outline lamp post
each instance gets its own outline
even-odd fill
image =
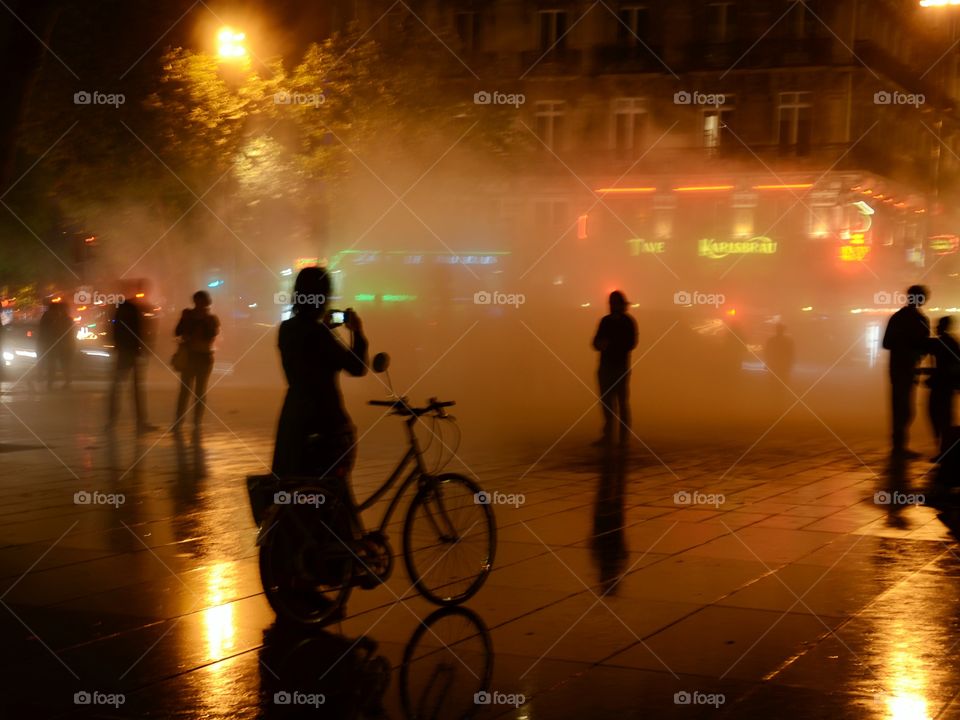
[[[249,63],[249,54],[245,45],[246,39],[246,34],[228,26],[224,26],[217,32],[217,56],[223,61],[228,62]]]
[[[240,82],[241,76],[237,71],[247,71],[250,66],[250,54],[246,45],[246,33],[229,26],[223,26],[216,33],[216,56],[223,68],[225,78],[233,77],[234,82]],[[232,242],[232,260],[230,278],[230,287],[228,291],[232,306],[230,315],[235,326],[236,320],[236,308],[238,303],[237,260],[236,242]],[[235,216],[234,209],[235,205],[233,194],[222,190],[220,194],[225,205],[227,219],[231,224],[225,226],[230,229]]]
[[[940,202],[940,185],[942,150],[943,115],[934,108],[937,113],[934,123],[936,142],[933,159],[933,173],[932,192],[927,195],[926,234],[924,241],[925,252],[930,238],[938,229],[933,227],[934,221],[933,217]],[[960,0],[919,0],[919,7],[924,8],[955,8],[960,7]],[[948,96],[953,95],[957,87],[957,58],[953,57],[950,64],[946,92]],[[949,18],[949,25],[950,51],[955,47],[957,40],[957,17],[956,12],[951,12]]]

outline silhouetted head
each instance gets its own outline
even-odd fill
[[[917,284],[909,287],[907,291],[907,305],[913,307],[919,308],[925,304],[929,298],[930,293],[928,288],[926,286]]]
[[[786,328],[783,323],[777,323],[775,327],[775,332],[776,336],[784,336]]]
[[[938,335],[944,335],[950,332],[952,325],[952,316],[943,316],[937,321],[936,331]]]
[[[301,314],[318,315],[322,313],[327,301],[331,288],[330,278],[325,269],[312,266],[301,270],[295,281],[292,308],[293,314]]]
[[[212,305],[212,300],[210,295],[205,291],[201,290],[194,293],[192,297],[195,307],[199,309],[208,308]]]
[[[615,290],[609,294],[609,306],[612,314],[619,314],[626,311],[627,301],[623,293],[619,290]]]

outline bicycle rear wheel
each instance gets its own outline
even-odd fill
[[[486,708],[476,702],[478,695],[489,692],[493,669],[493,649],[488,630],[479,616],[466,607],[443,607],[436,610],[420,623],[406,646],[400,670],[400,694],[405,716],[408,720],[435,719],[467,720]]]
[[[435,478],[417,493],[407,513],[403,531],[403,544],[405,564],[416,589],[427,599],[439,605],[455,605],[466,601],[479,590],[492,568],[496,546],[496,525],[491,505],[476,501],[482,489],[470,479],[456,473],[445,473]]]
[[[350,536],[342,527],[335,528],[328,525],[329,518],[310,506],[287,505],[281,508],[260,547],[259,564],[261,579],[267,600],[280,619],[302,625],[323,625],[336,619],[351,593],[354,566],[353,557],[347,546]]]

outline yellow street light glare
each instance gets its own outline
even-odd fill
[[[218,47],[218,54],[221,58],[228,59],[241,59],[247,57],[247,50],[243,43],[246,38],[245,33],[239,32],[229,27],[224,27],[217,33]]]

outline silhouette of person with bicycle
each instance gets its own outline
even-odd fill
[[[296,277],[292,302],[292,317],[281,324],[279,332],[279,349],[288,387],[278,424],[272,470],[276,477],[304,475],[325,476],[333,474],[346,477],[352,468],[355,455],[355,429],[344,407],[339,384],[339,374],[344,371],[357,378],[366,374],[368,345],[359,316],[349,308],[344,314],[344,324],[352,334],[349,348],[336,336],[331,316],[326,312],[331,286],[330,277],[323,268],[307,266]]]
[[[629,403],[630,354],[637,344],[637,323],[627,312],[627,300],[621,291],[612,291],[609,297],[610,313],[602,318],[593,340],[593,346],[600,354],[598,373],[599,389],[604,421],[603,436],[597,445],[612,441],[616,421],[620,426],[620,442],[625,445],[629,439],[631,419]]]

